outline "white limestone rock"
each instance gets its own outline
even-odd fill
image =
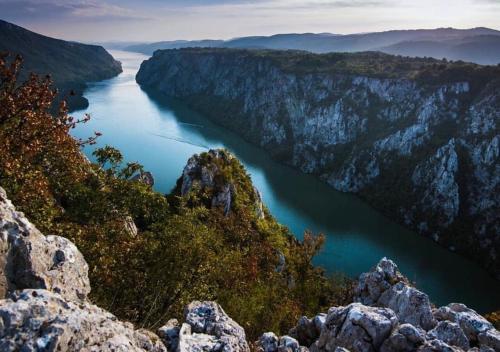
[[[5,352],[12,351],[122,351],[140,351],[163,352],[168,351],[157,336],[150,332],[139,330],[135,330],[132,324],[120,321],[112,314],[96,306],[86,302],[77,302],[68,300],[56,293],[41,289],[34,290],[26,289],[12,294],[10,299],[0,300],[0,320],[2,324],[0,335],[0,350]]]
[[[178,347],[179,343],[180,328],[179,323],[176,319],[170,319],[167,323],[158,329],[157,334],[162,340],[168,351],[176,351]]]
[[[470,346],[468,338],[465,335],[463,331],[458,324],[447,321],[440,321],[436,327],[427,333],[427,338],[430,340],[435,339],[440,340],[444,342],[449,345],[458,347],[464,350],[468,350]]]
[[[486,347],[493,349],[495,351],[500,351],[500,333],[498,330],[494,329],[489,329],[488,331],[482,332],[478,334],[478,340],[480,345]]]
[[[189,341],[193,341],[191,332],[193,333],[206,335],[211,337],[204,339],[208,342],[215,341],[220,351],[229,352],[248,352],[249,348],[244,329],[227,315],[221,307],[217,303],[206,301],[204,302],[194,301],[187,306],[184,313],[186,325],[190,325],[190,330],[185,329],[184,334],[181,327],[179,346],[188,341],[187,338],[189,335]]]
[[[432,329],[436,325],[436,321],[432,313],[432,310],[428,296],[424,293],[411,286],[402,281],[395,284],[389,289],[382,294],[377,302],[378,305],[392,309],[397,315],[401,323],[408,323],[426,330]]]
[[[425,331],[421,329],[417,328],[410,324],[401,324],[395,329],[389,337],[385,340],[380,349],[381,352],[409,352],[414,351],[426,341],[425,336]]]
[[[330,308],[324,325],[319,338],[315,343],[317,348],[321,351],[332,352],[338,347],[343,347],[348,349],[353,352],[365,352],[378,351],[383,343],[390,335],[392,331],[398,324],[398,320],[395,314],[390,309],[384,308],[368,307],[358,303],[354,303],[344,307],[336,307]]]
[[[439,308],[434,311],[434,315],[438,321],[450,321],[458,324],[472,344],[478,340],[478,335],[487,331],[493,329],[493,325],[488,321],[476,312],[463,304],[455,303],[450,304]]]
[[[0,187],[0,297],[6,297],[10,291],[28,288],[41,288],[55,292],[70,300],[81,301],[85,300],[90,291],[90,285],[88,275],[88,266],[82,255],[73,243],[65,238],[57,236],[45,236],[38,231],[21,212],[17,211],[8,198],[4,190]]]
[[[279,339],[278,352],[300,352],[301,349],[298,341],[292,337],[286,335],[284,336],[283,336]]]
[[[279,338],[272,332],[266,332],[260,336],[258,343],[259,349],[260,347],[261,352],[275,352],[278,350],[279,342]]]

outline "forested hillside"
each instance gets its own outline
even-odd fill
[[[60,93],[57,99],[66,98],[71,109],[88,107],[88,102],[82,95],[87,82],[111,78],[121,72],[121,65],[101,46],[83,44],[56,39],[44,36],[7,22],[0,20],[0,53],[5,52],[10,53],[12,58],[16,55],[21,55],[23,59],[23,67],[20,73],[20,80],[26,80],[32,72],[43,76],[50,74],[55,86],[59,89]],[[69,94],[74,91],[74,96]]]

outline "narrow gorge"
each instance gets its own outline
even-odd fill
[[[275,159],[317,176],[339,191],[355,193],[379,210],[408,227],[450,249],[471,257],[499,278],[500,232],[500,67],[427,59],[411,59],[377,53],[342,54],[338,53],[320,55],[294,51],[271,51],[216,49],[160,50],[142,64],[136,78],[143,89],[181,100],[215,121],[268,151]]]

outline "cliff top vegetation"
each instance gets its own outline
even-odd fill
[[[157,50],[154,55],[167,55],[174,52],[190,55],[216,55],[222,59],[243,59],[247,62],[255,60],[268,62],[286,72],[298,74],[318,74],[322,73],[366,76],[370,77],[396,79],[406,79],[413,80],[421,84],[441,84],[468,81],[473,86],[483,86],[489,82],[500,77],[500,65],[494,66],[487,66],[461,61],[451,61],[444,59],[406,57],[398,55],[392,55],[374,51],[351,53],[345,53],[337,52],[321,54],[317,54],[305,51],[287,50],[241,49],[223,48],[182,48],[182,49]]]

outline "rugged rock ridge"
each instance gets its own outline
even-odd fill
[[[274,333],[265,333],[260,337],[259,346],[263,352],[292,351],[378,351],[386,352],[395,351],[498,351],[500,347],[500,332],[489,322],[474,311],[461,304],[454,303],[438,308],[433,308],[426,294],[411,286],[408,281],[399,271],[395,263],[384,257],[372,271],[361,275],[356,289],[355,298],[356,302],[344,307],[331,307],[327,313],[320,314],[311,319],[303,316],[287,336],[279,338]]]
[[[411,68],[385,74],[382,69],[393,67],[376,54],[317,55],[304,53],[214,49],[158,50],[153,57],[143,63],[136,79],[145,88],[157,90],[168,96],[182,99],[211,118],[267,150],[276,158],[309,173],[315,174],[338,190],[357,193],[398,221],[449,248],[470,255],[499,276],[500,245],[500,68],[407,59],[400,59],[400,64]]]
[[[186,307],[182,324],[173,318],[158,330],[158,334],[142,329],[135,329],[132,324],[120,321],[112,314],[90,303],[87,298],[90,288],[88,284],[87,265],[81,254],[72,243],[58,236],[58,242],[66,245],[54,252],[52,244],[21,213],[17,212],[3,191],[0,187],[0,231],[2,242],[0,278],[5,299],[0,299],[0,351],[177,351],[250,352],[244,329],[227,315],[216,302],[193,302]],[[257,348],[264,352],[349,351],[479,351],[488,352],[500,350],[500,334],[488,321],[464,305],[455,303],[437,309],[432,307],[426,295],[410,285],[392,261],[383,258],[372,271],[361,275],[355,293],[356,302],[344,307],[333,307],[311,319],[303,316],[287,336],[278,337],[271,332],[263,334],[257,343]],[[12,257],[18,267],[26,270],[11,271]],[[52,260],[57,267],[41,265]],[[38,258],[32,257],[41,253],[47,254]],[[22,255],[17,255],[19,248],[23,249]],[[64,252],[66,261],[58,251]]]

